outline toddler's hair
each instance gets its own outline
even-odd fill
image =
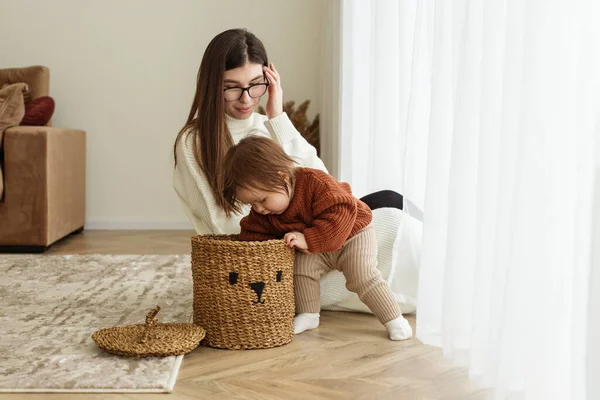
[[[271,139],[259,136],[248,136],[240,141],[237,145],[231,146],[225,156],[224,167],[224,183],[223,194],[225,202],[224,211],[229,216],[232,212],[241,213],[241,204],[236,197],[237,191],[241,188],[264,190],[270,192],[283,190],[290,196],[290,187],[293,187],[295,179],[295,161],[285,153],[282,147]]]

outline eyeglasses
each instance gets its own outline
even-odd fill
[[[224,93],[224,100],[230,102],[235,101],[240,99],[243,95],[246,90],[251,98],[257,98],[262,96],[266,93],[269,83],[265,82],[251,85],[245,88],[236,87],[228,88],[223,89]]]

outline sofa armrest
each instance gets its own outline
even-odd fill
[[[26,235],[28,242],[33,236],[37,245],[48,245],[74,230],[83,227],[85,220],[85,198],[86,134],[81,130],[46,127],[21,126],[6,129],[4,140],[4,173],[5,187],[4,200],[0,205],[0,226],[0,240],[4,233],[22,244]],[[13,227],[14,232],[6,232],[9,226]]]

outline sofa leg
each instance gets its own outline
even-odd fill
[[[0,253],[37,253],[35,254],[43,253],[52,246],[58,242],[63,240],[72,235],[78,234],[84,231],[84,227],[81,227],[76,230],[66,235],[62,238],[58,239],[57,241],[46,246],[22,245],[0,245]]]
[[[50,246],[14,246],[0,246],[0,253],[42,253],[46,251]]]

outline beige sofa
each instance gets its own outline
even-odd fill
[[[79,232],[83,229],[85,222],[86,133],[81,130],[53,128],[49,122],[47,126],[15,126],[5,130],[2,143],[3,161],[0,166],[4,178],[3,187],[3,195],[0,201],[0,252],[42,252],[55,242],[74,232]],[[0,69],[0,87],[6,83],[24,82],[28,84],[33,99],[49,95],[49,69],[41,66],[22,68]]]

